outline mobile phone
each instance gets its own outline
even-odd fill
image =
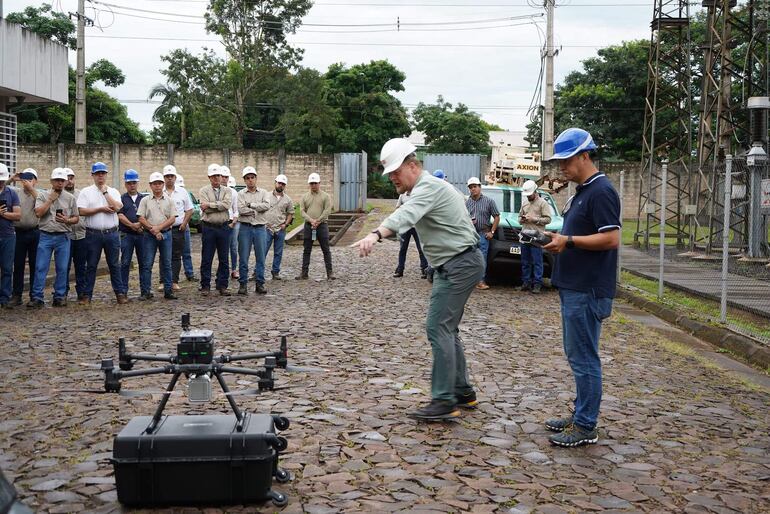
[[[0,207],[5,207],[7,204],[5,199],[1,199],[3,200],[0,200]]]
[[[58,215],[63,214],[63,209],[56,209],[56,214]]]

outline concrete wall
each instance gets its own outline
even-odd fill
[[[164,164],[173,163],[184,178],[186,188],[197,195],[200,188],[209,183],[206,171],[210,163],[228,164],[235,176],[238,184],[242,184],[241,171],[248,164],[257,170],[259,187],[272,189],[276,175],[284,173],[288,180],[287,192],[295,202],[308,190],[307,177],[312,171],[321,174],[321,188],[334,197],[334,156],[325,154],[285,154],[281,151],[176,149],[165,146],[121,145],[63,145],[25,144],[18,147],[18,170],[30,167],[36,169],[44,184],[48,181],[52,169],[59,166],[72,168],[76,174],[76,183],[79,188],[91,184],[90,168],[93,163],[99,161],[106,163],[111,171],[120,170],[112,175],[112,184],[122,191],[122,172],[130,168],[136,169],[140,174],[142,182],[140,188],[150,190],[146,181],[152,171],[162,171]]]

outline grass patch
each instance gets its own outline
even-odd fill
[[[643,292],[648,299],[671,307],[678,310],[683,310],[692,318],[717,326],[723,326],[718,322],[720,315],[720,304],[715,301],[693,296],[664,286],[664,293],[662,301],[657,299],[658,281],[651,280],[623,271],[622,275],[622,283],[632,286]],[[727,319],[728,325],[733,325],[748,333],[755,334],[761,338],[770,339],[770,327],[765,319],[758,316],[728,308]]]
[[[286,229],[286,233],[288,233],[295,228],[300,225],[304,224],[304,220],[301,216],[299,203],[294,208],[294,214],[292,222]]]

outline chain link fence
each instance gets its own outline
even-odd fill
[[[625,212],[620,280],[627,286],[636,288],[645,294],[703,321],[721,325],[770,346],[770,167],[765,159],[751,160],[727,156],[725,160],[702,170],[691,170],[662,163],[644,175],[647,182],[638,210],[627,206]],[[637,212],[636,217],[628,218],[631,212]]]

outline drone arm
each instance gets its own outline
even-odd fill
[[[173,363],[176,357],[169,355],[157,355],[143,354],[139,354],[126,354],[125,357],[130,360],[141,360],[145,361],[166,362]]]
[[[153,368],[130,371],[115,370],[112,372],[115,378],[119,379],[123,378],[127,378],[159,374],[167,374],[174,373],[173,366],[165,366],[158,368]]]
[[[217,359],[222,363],[224,363],[241,360],[254,360],[269,357],[275,356],[278,352],[258,352],[254,353],[239,354],[229,355],[222,355]]]
[[[220,366],[216,367],[217,373],[225,373],[242,374],[262,377],[265,373],[264,370],[258,370],[247,368]]]

